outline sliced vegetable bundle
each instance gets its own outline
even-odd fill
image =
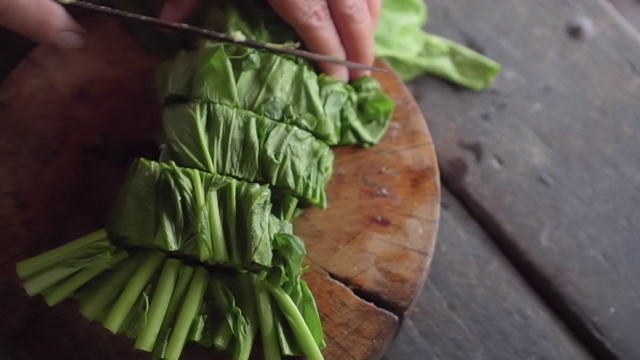
[[[329,145],[358,145],[369,146],[377,143],[385,132],[395,105],[384,93],[376,80],[366,77],[349,84],[323,74],[317,74],[309,65],[301,60],[232,45],[215,44],[196,51],[183,51],[158,68],[156,84],[161,99],[166,102],[189,101],[193,99],[243,110],[274,121],[289,124],[308,132]]]
[[[187,168],[177,167],[175,163],[159,163],[139,158],[134,162],[114,207],[107,228],[108,236],[114,243],[127,248],[135,247],[160,250],[176,256],[205,264],[242,268],[257,266],[267,267],[271,265],[273,236],[279,232],[291,232],[291,225],[271,215],[271,191],[267,186],[241,181],[228,177]]]
[[[87,319],[99,322],[111,332],[136,338],[135,348],[151,352],[158,358],[178,359],[186,343],[190,341],[221,351],[229,351],[235,359],[249,359],[259,329],[266,359],[278,359],[283,355],[304,355],[312,360],[322,358],[320,350],[324,345],[321,324],[314,299],[305,283],[300,279],[305,252],[302,240],[290,233],[292,227],[270,214],[269,191],[267,187],[185,168],[140,159],[134,164],[108,227],[18,264],[17,271],[29,295],[42,294],[49,305],[53,306],[73,296],[80,302],[80,311]],[[215,197],[225,199],[226,206],[220,206]],[[205,263],[213,259],[213,267]],[[155,214],[156,218],[149,219],[149,214]]]
[[[210,103],[191,102],[190,103],[166,106],[163,113],[163,123],[167,146],[166,159],[173,159],[182,166],[194,168],[213,173],[225,174],[248,181],[268,184],[281,194],[288,194],[300,199],[306,204],[310,204],[325,208],[327,203],[325,187],[331,177],[334,154],[327,144],[314,138],[312,134],[293,126],[275,121],[248,111]]]

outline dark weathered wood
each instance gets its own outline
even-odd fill
[[[330,278],[327,273],[314,265],[312,270],[303,276],[311,289],[318,289],[315,294],[321,318],[324,324],[332,324],[324,328],[327,348],[322,352],[326,359],[346,360],[369,359],[378,359],[382,357],[397,332],[399,324],[397,316],[361,299],[353,294],[346,286]]]
[[[619,12],[636,30],[640,31],[640,1],[636,0],[609,0],[613,5]]]
[[[103,20],[89,22],[85,48],[68,52],[45,46],[39,47],[26,58],[0,87],[0,231],[1,235],[0,288],[6,296],[0,298],[0,338],[12,338],[25,353],[34,359],[68,356],[78,359],[127,359],[148,358],[148,354],[130,352],[131,341],[107,334],[105,330],[82,319],[70,303],[50,310],[40,298],[28,299],[14,274],[16,262],[61,244],[104,225],[110,205],[132,159],[137,156],[157,157],[153,137],[159,126],[159,110],[153,89],[153,66],[157,60],[141,48],[119,23]],[[390,131],[379,146],[369,149],[338,149],[335,176],[328,188],[330,209],[322,212],[310,210],[295,222],[295,231],[305,238],[313,271],[305,277],[317,299],[328,343],[324,353],[328,359],[364,359],[380,357],[397,332],[398,319],[417,296],[425,278],[434,244],[439,212],[439,181],[432,141],[420,111],[401,81],[391,74],[380,75],[383,85],[398,105]],[[394,314],[360,298],[346,286],[330,277],[329,273],[363,295],[391,308]],[[211,355],[195,346],[185,358],[207,358]]]
[[[430,31],[470,44],[503,64],[505,69],[492,90],[479,94],[461,91],[434,79],[423,79],[415,83],[415,92],[434,137],[445,184],[467,205],[543,295],[594,352],[602,356],[616,356],[622,359],[640,358],[640,284],[637,280],[640,269],[640,191],[640,139],[640,44],[636,35],[613,14],[610,6],[596,0],[569,1],[559,0],[520,1],[430,0]],[[575,37],[567,32],[567,25],[577,17],[588,17],[597,30],[583,37]]]
[[[429,278],[412,311],[403,324],[398,336],[386,356],[387,360],[404,359],[417,359],[416,355],[420,353],[420,359],[445,359],[449,360],[484,359],[562,359],[573,360],[590,358],[525,283],[478,225],[452,196],[448,191],[442,191],[442,205],[437,244]]]

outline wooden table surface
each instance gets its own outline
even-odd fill
[[[457,0],[428,0],[430,19],[427,30],[467,44],[502,63],[505,68],[492,89],[481,93],[465,91],[427,76],[409,84],[429,126],[436,146],[443,184],[438,243],[427,283],[386,355],[386,359],[639,359],[640,351],[640,205],[640,37],[631,24],[640,24],[640,5],[637,0],[611,0],[624,14],[626,21],[606,0]]]
[[[434,139],[444,185],[440,229],[430,277],[414,311],[404,323],[396,342],[387,355],[389,359],[640,359],[640,156],[640,37],[629,23],[640,24],[640,3],[636,0],[617,0],[614,5],[623,10],[629,24],[604,0],[456,0],[428,0],[430,15],[428,30],[465,43],[499,61],[505,68],[493,88],[480,94],[464,91],[430,78],[419,79],[411,84]]]

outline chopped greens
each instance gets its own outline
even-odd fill
[[[279,122],[290,124],[311,134],[329,145],[357,145],[368,146],[376,144],[385,132],[395,105],[384,93],[376,80],[369,78],[364,78],[351,84],[345,84],[336,79],[315,72],[309,64],[301,60],[233,45],[212,45],[197,51],[183,51],[162,65],[157,73],[156,84],[161,100],[167,102],[182,102],[195,99],[237,109]]]
[[[269,266],[271,262],[271,238],[274,234],[270,225],[272,219],[269,187],[236,180],[232,178],[187,168],[181,168],[172,163],[159,163],[139,158],[134,163],[113,209],[107,229],[109,236],[113,242],[126,247],[155,249],[207,264],[214,264],[233,267],[248,267],[252,265]]]
[[[290,234],[279,234],[274,241],[276,261],[272,267],[255,272],[231,271],[220,268],[197,265],[175,258],[168,258],[165,253],[147,249],[133,250],[129,253],[118,250],[118,258],[115,267],[104,269],[65,294],[79,299],[81,312],[87,319],[99,322],[112,333],[120,333],[135,339],[135,348],[147,351],[162,359],[179,359],[186,342],[191,341],[222,351],[230,351],[235,359],[248,359],[254,349],[253,344],[259,330],[264,349],[270,354],[267,358],[279,360],[280,354],[303,355],[311,359],[317,359],[324,344],[319,316],[311,293],[300,277],[302,273],[301,262],[304,255],[304,245],[300,239]],[[78,277],[72,275],[42,290],[45,294]],[[288,346],[281,351],[282,329],[288,329],[290,334],[303,334],[286,339]],[[61,249],[55,249],[44,255],[59,253]],[[301,349],[291,353],[290,348]],[[88,252],[86,260],[92,258]]]
[[[274,121],[246,110],[233,108],[223,105],[196,102],[192,103],[166,106],[162,116],[168,149],[167,158],[175,161],[180,165],[214,173],[224,174],[249,181],[269,184],[280,193],[287,193],[300,199],[305,203],[325,208],[327,203],[325,187],[331,176],[334,156],[329,146],[313,137],[313,135],[296,127]]]

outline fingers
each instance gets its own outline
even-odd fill
[[[326,0],[268,0],[275,12],[293,27],[310,50],[320,54],[333,56],[345,59],[347,55],[335,25],[328,5]],[[317,63],[320,70],[331,76],[335,77],[343,81],[347,81],[349,77],[349,72],[345,67],[333,64],[323,63]]]
[[[374,40],[375,24],[379,15],[382,0],[269,0],[270,4],[277,13],[295,29],[310,50],[319,54],[333,56],[368,65],[372,65],[374,60]],[[345,81],[349,79],[354,80],[371,73],[370,72],[356,69],[349,70],[342,66],[331,64],[319,63],[318,67],[324,72]]]
[[[374,60],[374,31],[372,19],[367,0],[328,0],[329,6],[333,20],[336,26],[341,39],[342,44],[346,52],[348,60],[368,65],[372,64]],[[348,71],[350,79],[354,80],[366,75],[370,75],[370,71],[356,69],[352,69]]]
[[[167,0],[163,6],[162,10],[159,17],[165,21],[177,23],[182,22],[189,17],[198,6],[199,4],[199,0]]]
[[[50,0],[0,0],[0,26],[5,27],[39,43],[54,44],[62,48],[73,49],[81,47],[83,44],[82,34],[84,31],[82,27],[76,23],[60,4]]]
[[[375,29],[377,26],[380,14],[381,7],[382,3],[382,0],[368,0],[368,8],[371,16],[374,29],[374,33],[375,33]]]

